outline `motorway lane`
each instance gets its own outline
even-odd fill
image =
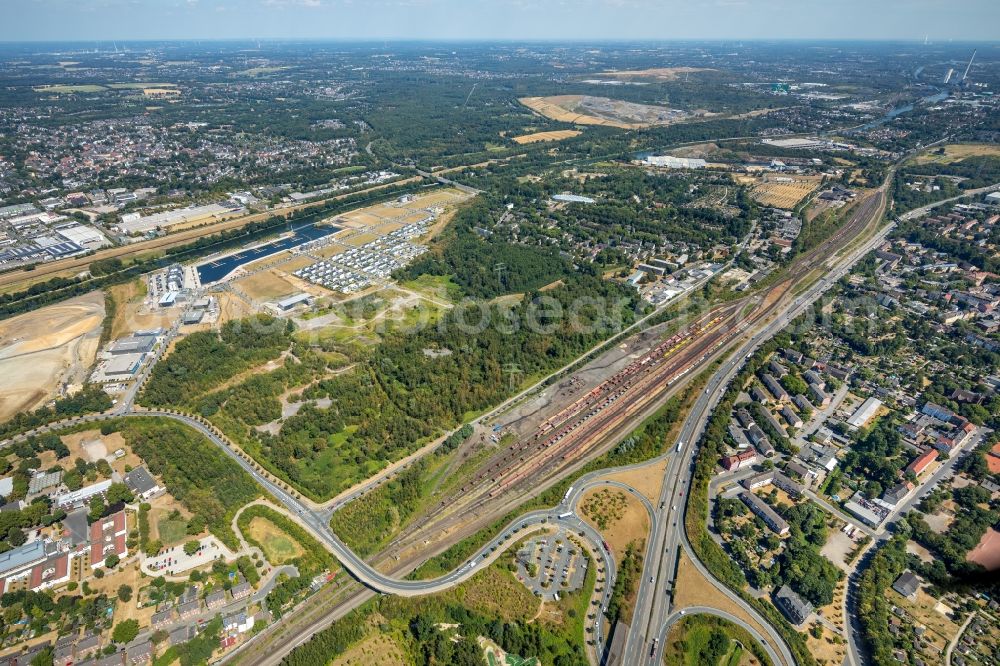
[[[646,562],[647,571],[652,563],[652,582],[645,570],[641,580],[639,598],[652,604],[646,624],[633,622],[625,649],[625,664],[642,663],[644,658],[654,662],[662,657],[663,644],[652,650],[650,641],[660,635],[654,629],[662,626],[670,610],[670,600],[666,596],[667,579],[676,569],[677,545],[681,546],[699,569],[703,569],[692,550],[684,528],[683,515],[686,491],[676,510],[672,503],[684,487],[681,471],[692,470],[696,456],[696,442],[716,405],[746,359],[765,341],[784,328],[848,271],[853,264],[884,239],[895,225],[889,225],[841,261],[838,267],[795,299],[791,308],[743,343],[721,370],[712,377],[685,422],[678,440],[681,455],[668,466],[661,496],[660,518],[668,528],[652,562]],[[771,642],[779,647],[786,664],[795,664],[784,640],[755,609],[705,571],[701,571],[717,588],[736,600],[756,620],[771,633]],[[653,592],[643,592],[642,587],[653,586]]]
[[[546,512],[534,512],[512,522],[463,566],[437,579],[429,581],[411,581],[395,579],[377,572],[360,559],[333,534],[329,531],[325,514],[313,511],[266,476],[261,474],[246,460],[230,447],[210,429],[194,418],[179,414],[154,410],[138,414],[130,412],[131,400],[127,400],[120,410],[128,412],[81,419],[87,421],[118,416],[157,416],[177,419],[200,431],[230,456],[303,523],[322,538],[348,570],[359,580],[375,590],[406,596],[422,595],[446,589],[472,576],[480,559],[487,559],[490,553],[499,552],[500,546],[522,528],[517,528],[516,524],[521,523],[526,527],[545,523],[553,518]],[[677,519],[666,532],[670,537],[661,539],[658,521],[654,521],[652,544],[666,540],[672,545],[677,543]],[[656,595],[650,595],[644,580],[641,585],[639,599],[643,608],[652,597],[654,607]],[[717,374],[709,385],[717,388],[722,385]],[[687,550],[691,549],[681,527],[680,534]],[[690,449],[693,436],[689,433],[684,448]],[[699,397],[699,403],[710,393],[707,389],[705,394]],[[828,279],[820,283],[828,286],[833,283]],[[671,462],[670,469],[676,468],[679,463]],[[674,489],[679,475],[675,472]],[[580,529],[586,533],[585,525],[581,523]],[[669,520],[669,511],[663,516]],[[678,461],[687,456],[679,456]]]

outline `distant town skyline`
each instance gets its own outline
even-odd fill
[[[419,0],[133,0],[4,0],[0,36],[1,41],[209,39],[461,40],[782,39],[856,39],[865,40],[998,41],[1000,3],[995,0],[840,0],[834,3],[811,0]]]

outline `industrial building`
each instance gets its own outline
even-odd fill
[[[132,376],[137,372],[142,363],[143,358],[143,354],[123,354],[114,357],[105,363],[103,367],[103,372],[106,377],[119,379],[126,376]]]
[[[152,336],[131,336],[126,338],[122,338],[116,341],[108,348],[108,352],[113,356],[122,355],[143,354],[152,350],[156,342],[156,338]]]
[[[650,155],[643,159],[643,164],[649,166],[664,168],[679,169],[698,169],[705,168],[707,164],[706,160],[694,158],[682,158],[671,156],[654,156]]]
[[[299,294],[288,297],[277,302],[277,306],[281,311],[286,312],[302,304],[308,305],[310,303],[312,296],[306,293],[299,293]]]
[[[552,195],[552,200],[561,203],[570,203],[591,204],[595,202],[595,200],[589,197],[565,193]]]

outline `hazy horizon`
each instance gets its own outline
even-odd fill
[[[878,3],[856,0],[827,3],[797,0],[714,0],[696,3],[672,0],[367,0],[63,0],[6,1],[0,36],[2,42],[135,40],[140,41],[231,40],[432,41],[819,40],[854,41],[998,41],[996,27],[1000,22],[1000,3],[995,0],[887,0]]]

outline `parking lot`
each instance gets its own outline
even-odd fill
[[[517,565],[517,578],[536,595],[548,600],[556,599],[559,593],[571,592],[582,588],[586,575],[587,559],[578,546],[570,541],[565,530],[553,535],[538,537],[529,540],[519,549],[515,557]]]

